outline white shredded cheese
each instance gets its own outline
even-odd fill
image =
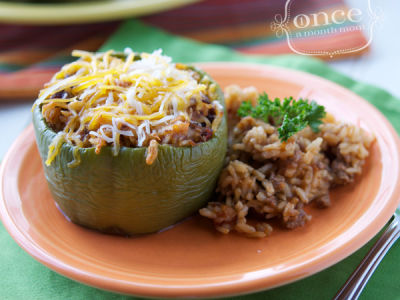
[[[161,48],[151,53],[140,53],[140,59],[135,60],[135,54],[129,47],[124,50],[126,57],[122,59],[111,51],[96,54],[84,51],[73,51],[73,55],[81,58],[76,61],[65,66],[55,75],[46,88],[42,90],[35,104],[40,104],[45,100],[49,103],[57,92],[64,91],[70,98],[60,101],[58,105],[64,109],[71,104],[70,115],[75,118],[70,122],[63,135],[66,140],[77,144],[81,137],[88,134],[113,145],[114,154],[119,150],[120,136],[137,137],[137,146],[141,147],[148,144],[156,133],[177,131],[187,130],[191,117],[188,113],[188,109],[193,103],[193,99],[199,99],[207,93],[208,85],[197,81],[192,71],[184,66],[174,64],[171,58],[162,54]],[[79,134],[71,128],[78,128],[82,129]],[[53,147],[53,151],[59,151],[59,147]],[[218,102],[218,109],[223,110]]]

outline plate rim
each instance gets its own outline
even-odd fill
[[[143,16],[147,14],[156,13],[163,11],[198,2],[200,0],[119,0],[121,1],[112,0],[107,1],[59,3],[50,4],[48,3],[13,3],[0,1],[0,21],[6,23],[14,24],[47,25],[58,25],[79,24],[92,23],[100,21],[112,21],[137,16]]]
[[[114,279],[102,278],[95,274],[90,274],[74,269],[66,269],[61,268],[59,260],[54,266],[54,262],[48,260],[47,254],[44,258],[37,254],[44,253],[42,249],[29,248],[29,241],[24,240],[17,236],[18,228],[12,221],[10,216],[6,213],[7,211],[5,203],[3,182],[6,175],[5,172],[10,158],[13,154],[13,149],[23,142],[23,137],[32,132],[32,124],[24,130],[10,148],[3,160],[0,171],[0,216],[8,232],[19,245],[34,258],[51,269],[65,276],[91,286],[115,292],[123,293],[140,296],[154,297],[183,297],[188,296],[209,297],[237,295],[256,292],[269,289],[296,281],[309,276],[329,267],[355,252],[370,240],[386,223],[390,217],[389,210],[393,213],[396,209],[400,199],[384,202],[392,204],[385,214],[385,218],[381,216],[377,226],[372,231],[366,232],[370,228],[372,223],[362,229],[357,235],[345,243],[341,244],[335,251],[336,255],[333,260],[331,259],[329,264],[323,263],[332,251],[318,259],[309,262],[310,265],[318,265],[313,272],[305,275],[299,275],[289,280],[285,280],[284,282],[266,287],[262,285],[266,278],[262,276],[253,280],[241,281],[235,284],[235,288],[226,283],[220,286],[195,286],[173,287],[163,286],[159,287],[151,286],[153,290],[149,293],[147,285],[132,285],[132,281],[124,285],[120,284],[116,289]],[[376,113],[389,131],[394,144],[400,152],[400,141],[395,130],[390,123],[379,110],[367,101],[350,90],[324,78],[301,71],[268,65],[234,62],[211,62],[195,64],[201,68],[214,67],[224,67],[235,68],[240,67],[260,69],[260,68],[295,74],[308,77],[310,80],[322,82],[336,89],[340,88],[343,92],[353,94],[352,96],[360,100]],[[393,189],[393,193],[387,197],[391,199],[395,198],[395,191],[400,191],[400,182],[398,181]],[[87,278],[88,274],[95,277],[102,282],[94,284]],[[354,242],[356,238],[356,243],[349,245],[350,241]],[[397,155],[397,161],[399,164],[399,155]],[[364,236],[359,236],[361,231]]]

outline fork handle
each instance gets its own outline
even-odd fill
[[[399,217],[395,214],[390,223],[382,235],[373,246],[356,269],[338,292],[333,299],[336,300],[342,300],[358,299],[366,284],[382,259],[394,243],[400,236]]]

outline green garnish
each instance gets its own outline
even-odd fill
[[[269,99],[268,95],[265,93],[259,96],[257,105],[254,108],[249,100],[242,103],[237,112],[240,117],[250,116],[254,118],[260,119],[267,123],[278,127],[279,138],[283,141],[287,141],[291,136],[308,126],[315,132],[319,132],[319,126],[326,114],[324,106],[319,105],[314,101],[309,102],[303,99],[296,100],[292,97],[286,98],[282,101],[277,97],[273,101]]]

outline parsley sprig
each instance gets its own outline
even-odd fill
[[[286,98],[282,101],[278,98],[271,100],[265,92],[259,96],[257,105],[254,108],[249,100],[242,103],[237,112],[240,117],[251,116],[278,127],[278,133],[281,140],[286,141],[293,135],[308,126],[315,132],[319,132],[319,126],[326,114],[324,106],[319,105],[314,101],[309,102],[303,99],[296,100],[292,97]]]

